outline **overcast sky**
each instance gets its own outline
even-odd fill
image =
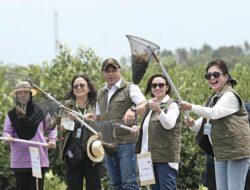
[[[210,45],[214,48],[225,45],[243,45],[244,41],[250,41],[250,0],[131,0],[0,0],[0,61],[7,63],[23,64],[40,63],[53,59],[55,55],[55,12],[57,12],[58,29],[57,34],[59,42],[66,45],[74,52],[78,47],[83,46],[92,48],[102,59],[109,57],[114,57],[118,59],[122,56],[130,56],[130,49],[126,34],[138,36],[150,40],[157,44],[163,49],[174,50],[181,47],[190,48],[199,48],[205,43]]]

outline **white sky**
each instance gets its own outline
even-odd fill
[[[45,61],[50,61],[55,56],[55,34],[54,13],[58,12],[58,38],[61,43],[67,45],[73,52],[82,45],[93,48],[97,55],[104,59],[108,57],[114,57],[118,59],[122,56],[130,56],[130,49],[126,34],[133,35],[147,39],[157,44],[163,49],[174,50],[181,47],[190,48],[200,48],[205,42],[215,48],[224,45],[241,45],[246,41],[250,41],[250,0],[0,0],[0,61],[7,63],[23,64],[38,63]]]

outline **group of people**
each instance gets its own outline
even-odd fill
[[[250,163],[250,130],[246,111],[243,101],[233,88],[237,82],[232,78],[224,61],[219,59],[209,62],[206,69],[205,78],[212,93],[203,106],[189,103],[185,101],[177,102],[171,98],[171,87],[163,74],[154,74],[148,79],[144,95],[137,85],[127,81],[122,77],[120,64],[114,58],[108,58],[102,64],[102,74],[106,82],[97,92],[94,85],[86,75],[76,75],[71,82],[71,87],[65,99],[64,106],[82,114],[82,119],[91,125],[96,122],[110,121],[128,126],[131,130],[117,127],[114,132],[115,150],[112,154],[105,154],[104,161],[107,171],[111,188],[115,190],[139,190],[136,154],[150,152],[153,165],[153,171],[156,183],[150,185],[152,190],[172,190],[177,189],[176,181],[179,167],[181,147],[181,127],[180,118],[181,110],[190,111],[201,117],[196,120],[191,118],[186,121],[191,130],[197,132],[197,141],[200,146],[208,155],[214,159],[216,188],[220,190],[243,190]],[[15,172],[17,190],[35,190],[37,184],[31,172],[31,163],[28,150],[28,145],[13,142],[13,138],[17,138],[42,142],[47,142],[44,137],[44,132],[48,131],[48,147],[38,146],[43,174],[48,166],[48,156],[47,149],[55,148],[57,137],[57,131],[49,125],[51,116],[32,102],[32,98],[37,92],[26,82],[21,82],[10,94],[16,98],[16,105],[7,115],[5,121],[3,135],[8,138],[11,145],[11,169]],[[102,165],[99,160],[90,159],[87,151],[89,139],[94,135],[73,113],[61,109],[58,114],[60,121],[60,128],[63,134],[61,152],[61,158],[65,160],[68,190],[83,190],[84,181],[87,190],[101,190]],[[81,162],[73,162],[71,148],[79,144],[81,151]],[[39,180],[39,189],[43,190],[43,178]],[[144,97],[151,96],[148,100]],[[140,123],[137,122],[140,116]]]

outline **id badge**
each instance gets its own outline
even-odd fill
[[[74,131],[75,122],[71,120],[67,120],[69,121],[65,121],[63,124],[64,128],[67,130]]]
[[[210,123],[206,123],[204,126],[204,133],[202,134],[206,135],[210,135],[211,131],[211,127],[212,127]]]

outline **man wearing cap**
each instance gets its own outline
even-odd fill
[[[14,97],[16,101],[16,106],[10,111],[8,113],[5,119],[4,125],[3,136],[8,138],[8,142],[10,143],[11,151],[11,156],[10,167],[15,174],[16,182],[16,190],[35,190],[37,186],[39,186],[39,190],[43,190],[44,178],[45,169],[49,167],[48,149],[56,148],[57,130],[49,125],[51,117],[47,114],[41,109],[39,105],[35,104],[32,100],[32,96],[36,96],[37,91],[31,87],[29,83],[25,81],[18,83],[14,89],[9,94]],[[32,176],[32,169],[30,154],[29,149],[29,145],[23,143],[17,142],[13,142],[13,138],[17,139],[21,139],[34,141],[38,142],[47,143],[44,135],[46,132],[48,135],[48,143],[47,147],[41,146],[37,146],[39,154],[42,174],[42,178],[37,181],[35,177]]]
[[[97,120],[104,121],[111,120],[116,123],[120,123],[131,127],[135,122],[135,118],[136,112],[141,113],[144,111],[144,105],[146,102],[146,100],[140,89],[137,85],[130,83],[126,82],[122,77],[121,72],[121,68],[118,62],[113,58],[108,58],[103,62],[102,67],[102,73],[104,78],[106,82],[104,86],[98,91],[96,112],[96,116]],[[111,156],[107,154],[105,156],[105,164],[110,178],[110,182],[112,189],[119,190],[135,190],[139,189],[137,178],[136,169],[136,158],[134,152],[135,142],[137,141],[137,137],[131,134],[131,132],[127,130],[118,127],[115,130],[116,141],[118,145],[117,150],[114,155]]]

